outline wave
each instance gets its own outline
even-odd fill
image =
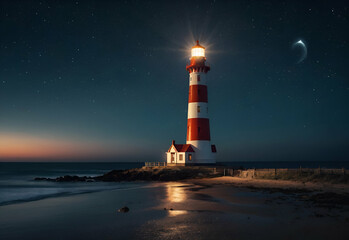
[[[0,187],[0,206],[13,204],[39,200],[47,198],[66,196],[79,194],[83,194],[111,190],[118,190],[127,189],[144,186],[146,184],[138,183],[103,183],[97,182],[93,183],[61,183],[43,182],[39,184],[34,181],[30,182],[22,181],[16,181],[15,184],[12,180],[10,185],[6,184],[7,183],[1,180]]]

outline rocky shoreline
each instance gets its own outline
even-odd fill
[[[123,170],[113,170],[102,175],[93,177],[89,176],[77,176],[67,175],[54,178],[46,178],[38,177],[33,180],[40,181],[69,182],[92,182],[96,181],[107,182],[134,181],[176,181],[188,179],[195,179],[210,178],[224,176],[230,176],[245,179],[258,179],[281,180],[289,180],[297,182],[316,182],[332,184],[349,184],[349,175],[348,170],[342,169],[260,169],[231,169],[220,166],[211,167],[207,166],[178,166],[176,167],[146,167]]]
[[[109,182],[132,181],[174,181],[187,179],[200,178],[210,178],[214,177],[221,176],[221,174],[216,173],[214,168],[192,167],[160,167],[158,168],[154,167],[152,168],[138,168],[126,170],[113,170],[107,173],[100,176],[90,177],[92,176],[75,176],[67,175],[55,178],[46,178],[38,177],[33,180],[40,181],[69,182],[92,182],[96,181]]]

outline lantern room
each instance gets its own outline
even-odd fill
[[[205,57],[205,48],[199,44],[199,42],[197,39],[197,43],[196,45],[192,47],[191,53],[191,57]]]

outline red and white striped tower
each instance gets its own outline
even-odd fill
[[[192,48],[190,61],[190,65],[186,65],[186,69],[189,73],[189,90],[188,109],[187,132],[187,144],[191,144],[195,152],[195,155],[193,163],[202,164],[212,164],[216,162],[215,157],[216,149],[214,145],[211,145],[210,138],[210,133],[208,109],[207,80],[206,75],[210,68],[209,66],[205,65],[206,60],[205,53],[205,48],[199,44],[197,40],[197,44]]]

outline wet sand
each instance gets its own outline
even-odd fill
[[[320,204],[311,198],[314,194],[331,192],[335,191],[339,194],[346,194],[349,189],[344,186],[316,186],[300,183],[282,183],[278,181],[266,180],[254,182],[236,179],[228,177],[211,179],[187,180],[182,182],[146,183],[140,187],[138,182],[135,188],[100,192],[44,199],[36,201],[9,205],[0,207],[0,239],[347,239],[349,232],[349,210],[348,203],[336,202],[329,204]],[[117,209],[127,205],[131,210],[127,213],[118,213]],[[291,191],[289,184],[294,186]]]

